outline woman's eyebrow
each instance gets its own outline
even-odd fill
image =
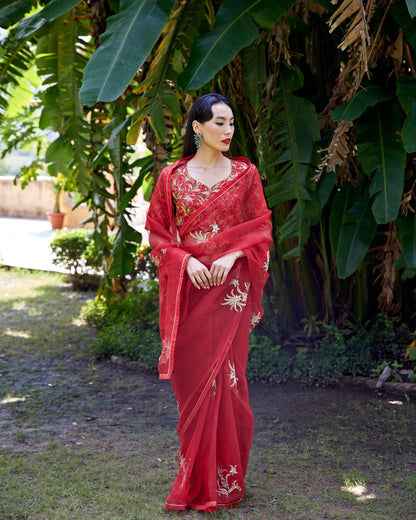
[[[216,116],[215,119],[220,119],[225,120],[228,118],[221,116]],[[231,117],[230,120],[234,120],[234,117]]]

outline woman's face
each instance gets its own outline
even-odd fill
[[[217,103],[211,106],[213,115],[212,119],[204,123],[200,123],[194,120],[193,125],[194,131],[202,135],[202,147],[206,146],[222,152],[228,151],[234,131],[234,118],[233,113],[230,107],[224,103]]]

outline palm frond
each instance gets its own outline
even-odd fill
[[[35,58],[30,43],[25,41],[16,41],[11,33],[3,43],[2,49],[3,51],[0,56],[0,119],[9,105],[9,98],[12,87],[17,85],[24,80],[24,76],[27,71],[34,66],[34,62]]]
[[[73,157],[70,165],[68,165],[75,176],[81,193],[86,193],[88,186],[88,175],[87,166],[90,150],[89,134],[90,130],[89,124],[85,118],[78,94],[82,79],[82,72],[88,57],[92,51],[91,45],[82,38],[86,33],[82,23],[86,15],[81,8],[76,8],[53,22],[47,36],[40,37],[37,63],[40,76],[44,78],[44,85],[49,87],[41,94],[44,102],[44,112],[43,117],[47,120],[50,126],[62,136],[71,147],[73,151]]]

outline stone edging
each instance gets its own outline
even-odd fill
[[[397,395],[403,396],[407,395],[410,397],[416,397],[416,384],[412,383],[406,383],[390,382],[388,381],[383,383],[381,390]],[[359,377],[347,376],[343,376],[341,383],[364,386],[372,390],[376,390],[377,379],[373,378]]]

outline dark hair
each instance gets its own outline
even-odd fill
[[[211,93],[202,96],[194,103],[189,112],[188,117],[184,140],[183,153],[183,158],[195,154],[197,150],[194,140],[194,131],[192,125],[193,121],[197,121],[200,123],[204,123],[213,118],[212,107],[215,104],[224,103],[230,107],[235,118],[235,110],[233,104],[228,98],[221,94],[215,93]]]

